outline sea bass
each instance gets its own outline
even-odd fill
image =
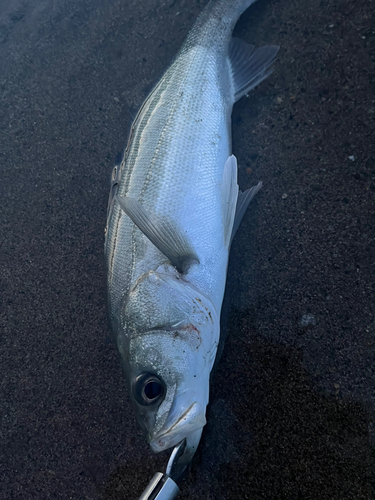
[[[209,399],[209,380],[220,337],[220,314],[225,286],[229,251],[232,238],[251,199],[261,187],[261,183],[242,194],[237,186],[237,159],[231,154],[231,116],[233,104],[269,75],[278,47],[268,46],[257,49],[231,36],[236,20],[255,0],[218,0],[208,4],[199,17],[174,61],[143,104],[132,126],[123,160],[113,171],[107,221],[105,245],[108,315],[138,419],[145,431],[152,449],[157,452],[170,448],[185,439],[188,453],[193,454],[199,442],[206,419],[206,409]]]

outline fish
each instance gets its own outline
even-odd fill
[[[242,193],[237,183],[237,161],[231,150],[231,117],[233,105],[269,75],[279,47],[274,45],[257,48],[231,36],[238,18],[255,0],[217,0],[209,3],[199,16],[174,60],[143,103],[132,125],[122,161],[113,169],[105,230],[106,290],[109,322],[118,349],[130,396],[139,422],[153,451],[158,452],[171,448],[185,440],[185,454],[191,458],[198,446],[206,420],[206,410],[209,400],[209,382],[220,338],[220,315],[226,281],[229,251],[233,237],[250,202],[261,187],[261,182]]]

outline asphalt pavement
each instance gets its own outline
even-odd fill
[[[375,499],[375,202],[375,9],[372,1],[261,0],[240,18],[234,35],[254,45],[277,44],[281,46],[273,74],[234,107],[233,119],[233,152],[238,157],[240,186],[243,190],[262,180],[264,186],[252,203],[233,242],[222,319],[224,345],[212,379],[208,422],[189,477],[183,482],[181,500],[319,500]],[[16,500],[73,499],[136,500],[155,471],[164,469],[169,454],[153,455],[138,427],[124,385],[119,360],[107,326],[104,298],[104,228],[111,170],[126,144],[128,131],[137,110],[173,58],[206,0],[14,0],[0,4],[0,272],[0,498]]]

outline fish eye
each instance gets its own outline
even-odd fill
[[[165,387],[163,382],[160,378],[153,374],[149,373],[145,373],[140,375],[135,379],[133,387],[133,394],[137,402],[142,405],[146,406],[151,405],[159,401],[163,396],[165,392]]]

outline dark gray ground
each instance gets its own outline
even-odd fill
[[[273,76],[235,106],[233,125],[233,149],[239,160],[241,188],[245,189],[262,179],[265,187],[251,206],[233,244],[222,323],[227,342],[213,379],[207,429],[180,499],[338,499],[370,499],[375,497],[375,369],[374,272],[375,250],[375,98],[374,65],[375,43],[374,3],[369,0],[261,1],[246,12],[237,25],[236,35],[254,44],[277,43],[281,48]],[[132,117],[179,47],[206,0],[14,0],[0,4],[1,166],[1,227],[0,499],[136,499],[156,470],[163,470],[168,455],[152,455],[134,420],[114,346],[109,340],[104,302],[103,236],[110,172],[124,146]],[[311,313],[314,318],[310,327],[301,327],[302,317]]]

